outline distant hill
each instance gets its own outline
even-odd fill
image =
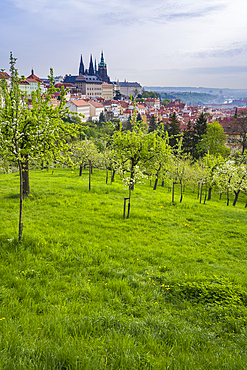
[[[220,97],[220,99],[247,99],[247,89],[234,89],[222,88],[224,89],[216,88],[192,87],[166,87],[148,86],[144,86],[145,91],[154,91],[160,93],[158,94],[170,92],[173,96],[175,92],[176,93],[191,93],[206,94],[213,95],[216,100]]]
[[[163,92],[159,92],[160,97],[162,100],[167,98],[171,100],[176,99],[178,99],[185,103],[189,105],[198,105],[218,103],[222,104],[224,102],[224,98],[223,97],[210,94],[194,92],[169,92],[165,93]]]

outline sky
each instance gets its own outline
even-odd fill
[[[88,68],[90,55],[99,62],[102,49],[111,80],[138,82],[143,86],[182,86],[247,89],[247,4],[246,0],[164,0],[63,0],[1,0],[0,25],[1,38],[0,45],[0,67],[8,72],[10,50],[17,59],[16,65],[21,75],[28,76],[33,68],[36,75],[44,79],[52,67],[55,75],[78,74],[79,64],[81,53],[86,68]]]

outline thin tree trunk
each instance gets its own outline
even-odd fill
[[[203,182],[201,185],[200,199],[200,203],[201,205],[202,196],[203,186]]]
[[[158,181],[158,177],[156,177],[153,189],[154,190],[158,189],[157,188]]]
[[[229,206],[229,189],[227,189],[227,206]]]
[[[106,168],[106,185],[108,182],[108,170]]]
[[[208,196],[207,200],[209,200],[207,201],[211,200],[212,187],[209,187]]]
[[[198,188],[197,199],[199,199],[200,189],[200,183],[198,183]]]
[[[128,209],[127,218],[129,218],[130,210],[130,206],[131,192],[131,185],[129,188],[129,196]]]
[[[89,190],[91,190],[91,172],[92,174],[91,169],[91,160],[89,160]]]
[[[161,186],[164,187],[164,180],[162,180],[162,182]]]
[[[235,200],[234,198],[233,206],[235,206],[238,199],[238,198],[240,191],[239,189],[238,191],[234,191],[235,195]]]
[[[172,195],[172,203],[174,203],[174,199],[175,187],[175,182],[173,182]]]
[[[23,199],[23,180],[22,173],[23,175],[22,169],[22,165],[20,159],[18,164],[19,166],[20,184],[20,195],[19,212],[19,243],[21,242],[22,238],[23,225],[22,221],[22,217]]]
[[[207,192],[207,184],[206,182],[206,187],[204,200],[204,204],[206,204]]]
[[[30,195],[30,191],[29,174],[29,164],[28,157],[26,157],[25,161],[22,166],[22,171],[23,189],[23,195],[27,196]]]
[[[131,181],[131,186],[130,184],[131,190],[134,190],[134,170],[132,167],[131,173],[131,177],[130,175]]]
[[[111,183],[114,182],[115,174],[116,170],[114,168],[112,174],[111,179]]]
[[[80,164],[79,173],[80,178],[82,176],[82,172],[83,166],[81,165]]]
[[[182,202],[183,196],[183,188],[182,181],[180,181],[180,187],[181,191],[180,204]]]

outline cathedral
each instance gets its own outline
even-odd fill
[[[81,55],[79,67],[79,75],[75,76],[70,75],[66,75],[64,79],[64,83],[69,83],[75,85],[79,89],[80,89],[82,94],[86,96],[92,97],[97,96],[102,96],[102,84],[105,83],[110,84],[110,79],[107,74],[107,66],[104,60],[103,51],[101,54],[101,60],[97,67],[96,61],[95,59],[95,66],[93,66],[92,54],[90,58],[89,68],[85,70],[83,60]]]
[[[91,54],[90,59],[89,68],[85,70],[82,58],[82,54],[81,56],[79,68],[79,75],[97,76],[102,82],[110,83],[110,79],[107,74],[107,66],[105,62],[104,61],[103,51],[102,50],[101,56],[101,60],[99,64],[98,65],[98,70],[97,68],[96,59],[95,62],[95,68],[93,65],[92,55]]]

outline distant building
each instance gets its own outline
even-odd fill
[[[114,86],[115,84],[116,86],[115,90],[119,90],[122,96],[130,97],[130,95],[137,96],[137,95],[142,93],[142,87],[139,83],[135,82],[130,82],[124,81],[126,82],[114,82]]]
[[[82,122],[85,122],[89,120],[90,116],[90,104],[84,100],[82,99],[76,99],[74,100],[70,100],[66,105],[72,113],[73,112],[83,115],[84,116],[80,116]]]
[[[113,98],[113,84],[109,84],[105,82],[103,82],[102,85],[102,95],[103,99],[108,100],[114,99]]]

